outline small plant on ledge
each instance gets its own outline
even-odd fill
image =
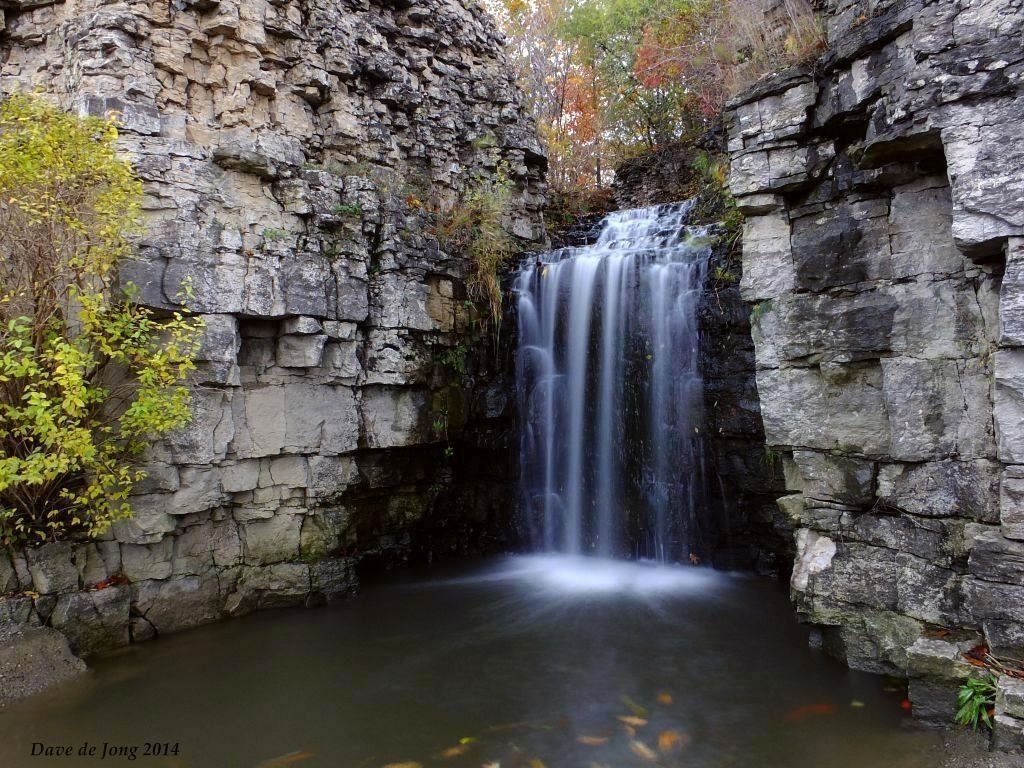
[[[352,203],[350,204],[339,204],[334,206],[331,212],[336,215],[359,216],[363,213],[362,206],[358,203]]]
[[[492,323],[496,329],[500,328],[502,300],[499,278],[499,268],[515,251],[515,242],[512,236],[503,226],[509,211],[514,184],[509,176],[509,165],[504,161],[499,163],[493,177],[479,177],[464,191],[455,204],[436,213],[435,233],[445,250],[468,255],[473,266],[467,283],[471,295],[488,304]]]
[[[467,374],[467,359],[468,349],[465,343],[461,342],[454,347],[445,350],[438,356],[438,361],[444,366],[463,377]]]
[[[276,228],[265,228],[260,232],[263,239],[267,241],[277,241],[285,239],[288,235],[286,231]]]
[[[959,689],[957,699],[957,710],[955,718],[957,723],[976,729],[981,723],[990,730],[992,726],[992,712],[994,708],[996,691],[997,677],[990,672],[981,677],[968,679]]]

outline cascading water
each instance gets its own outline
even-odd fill
[[[622,211],[608,215],[595,245],[552,251],[524,264],[516,280],[519,342],[516,373],[521,421],[522,502],[537,549],[613,557],[629,555],[674,562],[703,556],[710,531],[704,505],[703,390],[699,364],[698,309],[711,249],[706,229],[685,226],[693,201],[681,204]]]

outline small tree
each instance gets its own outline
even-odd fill
[[[131,516],[126,497],[143,474],[133,463],[149,440],[186,424],[190,417],[190,397],[185,382],[202,332],[202,322],[177,312],[161,318],[117,287],[117,264],[130,250],[129,237],[139,229],[141,185],[128,162],[116,156],[117,129],[114,119],[81,118],[59,111],[36,96],[15,95],[0,103],[0,542],[6,545],[43,542],[78,535],[100,535],[115,521]]]

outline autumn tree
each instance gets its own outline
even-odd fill
[[[0,102],[0,544],[37,543],[80,534],[100,535],[115,521],[129,516],[128,495],[142,474],[133,461],[152,438],[184,425],[190,417],[189,391],[183,383],[189,372],[203,324],[178,312],[160,318],[118,287],[117,264],[130,250],[130,236],[139,224],[142,189],[131,167],[116,151],[117,130],[115,119],[80,118],[57,110],[37,96],[15,95]]]
[[[606,183],[609,168],[623,158],[702,132],[718,117],[728,96],[769,72],[817,55],[823,44],[823,32],[807,0],[506,0],[487,2],[507,32],[511,53],[549,153],[552,186],[562,189]]]
[[[580,185],[592,177],[596,144],[599,133],[597,104],[594,97],[593,74],[582,58],[578,42],[561,34],[565,16],[564,4],[555,0],[495,0],[487,4],[508,34],[507,51],[517,69],[520,83],[547,150],[549,162],[549,182],[558,190]]]

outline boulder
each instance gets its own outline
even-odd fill
[[[71,652],[67,636],[56,630],[44,627],[35,627],[10,636],[0,636],[0,709],[18,700],[71,680],[86,672],[86,664]]]

